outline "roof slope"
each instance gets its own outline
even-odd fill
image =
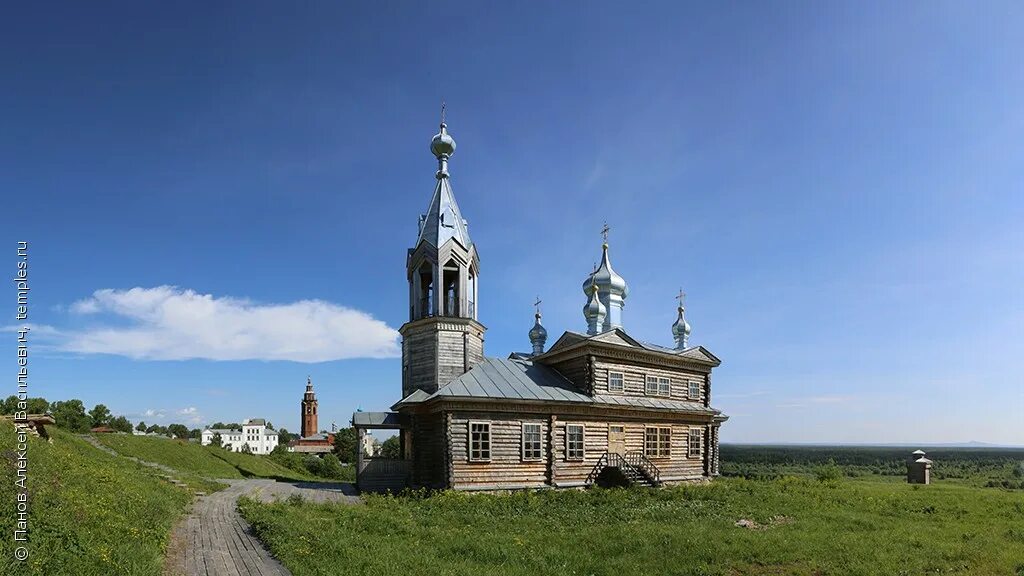
[[[463,218],[456,201],[448,177],[438,178],[436,187],[426,214],[422,218],[419,236],[416,243],[416,247],[424,240],[436,248],[440,248],[450,239],[455,239],[467,250],[473,245],[469,236],[467,223]]]
[[[589,395],[579,391],[573,384],[553,368],[521,359],[488,358],[431,395],[415,392],[395,405],[392,409],[439,399],[495,399],[515,401],[538,401],[627,407],[645,409],[659,409],[710,414],[718,414],[717,410],[706,407],[699,403],[649,397],[635,396]]]

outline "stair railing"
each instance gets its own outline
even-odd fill
[[[656,486],[660,484],[660,471],[654,463],[640,450],[628,451],[625,457],[625,461],[631,466],[643,474],[652,484]]]

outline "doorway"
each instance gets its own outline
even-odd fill
[[[624,426],[620,425],[610,425],[608,429],[608,452],[623,455],[625,454],[625,437]]]

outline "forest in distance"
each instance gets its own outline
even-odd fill
[[[724,444],[720,446],[722,475],[752,479],[772,479],[790,475],[816,475],[826,468],[834,468],[840,475],[848,477],[872,476],[891,477],[905,477],[907,459],[914,450],[922,448],[932,462],[932,481],[953,480],[979,486],[1015,489],[1024,489],[1024,448],[993,447],[889,446],[858,446]]]

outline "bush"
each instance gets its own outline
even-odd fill
[[[835,464],[834,460],[830,459],[827,464],[818,468],[816,474],[817,479],[822,482],[835,482],[842,478],[844,474],[841,468]]]

